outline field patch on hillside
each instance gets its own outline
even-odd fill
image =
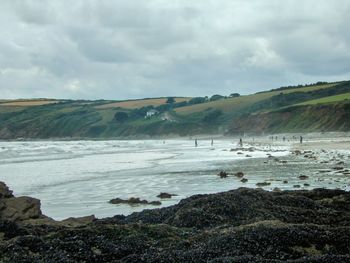
[[[229,112],[236,111],[253,104],[260,101],[270,98],[281,93],[287,94],[295,92],[307,92],[316,90],[329,88],[337,85],[340,83],[333,83],[329,84],[308,86],[301,88],[290,89],[279,91],[275,91],[265,92],[233,98],[229,98],[210,102],[188,106],[183,107],[175,109],[177,113],[186,115],[187,114],[191,114],[197,112],[203,111],[209,108],[218,109],[224,112]]]
[[[342,94],[331,96],[325,97],[318,99],[312,100],[297,104],[295,105],[307,105],[324,104],[333,103],[337,102],[341,102],[346,100],[350,100],[350,93],[344,93],[346,94]]]
[[[166,104],[167,98],[154,98],[152,99],[131,100],[125,101],[117,102],[96,106],[96,108],[101,109],[116,108],[121,107],[119,108],[132,109],[141,108],[147,106],[157,106],[161,105]],[[186,97],[176,97],[174,102],[181,102],[190,100],[192,98]]]
[[[14,101],[10,100],[8,101],[4,101],[0,102],[0,106],[6,106],[23,107],[38,106],[57,103],[61,102],[58,100],[12,100]]]

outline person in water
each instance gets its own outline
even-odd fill
[[[198,145],[197,139],[195,139],[195,147],[199,146]]]
[[[243,142],[241,137],[239,141],[239,146],[242,147],[243,146]]]
[[[304,143],[303,142],[303,138],[304,137],[300,136],[300,144]]]
[[[213,146],[213,138],[211,141],[211,146]]]

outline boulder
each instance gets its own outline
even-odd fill
[[[110,200],[109,203],[114,204],[120,204],[137,205],[141,204],[152,205],[161,205],[161,202],[159,201],[152,201],[150,202],[146,200],[142,200],[139,198],[132,197],[126,200],[119,198],[115,198]]]
[[[301,180],[307,180],[309,177],[305,175],[300,175],[299,178]]]
[[[156,196],[159,198],[164,199],[168,199],[173,197],[171,196],[178,196],[175,194],[171,194],[163,192],[158,195]]]
[[[0,198],[8,198],[13,197],[12,191],[10,190],[9,189],[6,184],[0,181]]]
[[[16,197],[8,198],[0,200],[0,209],[1,207],[0,215],[0,219],[4,220],[15,221],[15,222],[19,221],[23,221],[33,219],[38,219],[43,217],[40,207],[40,200],[34,198],[23,196],[21,197]]]
[[[244,174],[243,172],[239,172],[235,173],[235,176],[239,178],[241,178],[245,175]]]
[[[26,221],[34,219],[44,218],[46,216],[43,216],[40,207],[40,200],[33,198],[24,196],[20,197],[14,197],[11,190],[7,187],[5,183],[0,182],[0,220],[5,221],[13,222],[17,222]]]
[[[228,173],[224,171],[220,171],[218,175],[219,176],[221,177],[219,178],[226,178],[228,175]]]
[[[256,184],[256,186],[261,187],[268,186],[272,184],[269,182],[260,182]]]

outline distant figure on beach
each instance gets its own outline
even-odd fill
[[[303,142],[303,138],[304,137],[300,136],[300,144],[304,143]]]
[[[199,146],[198,145],[197,139],[195,139],[195,147]]]
[[[283,137],[283,141],[287,140],[286,139],[284,135]]]
[[[277,135],[275,138],[276,142],[278,139]]]
[[[211,146],[213,146],[213,138],[211,141]]]
[[[241,137],[239,141],[239,146],[242,147],[243,146],[243,142]]]

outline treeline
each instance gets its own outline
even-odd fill
[[[316,86],[328,84],[331,84],[328,82],[319,81],[319,82],[308,84],[302,84],[294,85],[284,86],[274,89],[269,90],[267,91],[257,92],[256,94],[264,93],[269,92],[275,91],[279,91],[293,89],[301,88],[305,87]]]

